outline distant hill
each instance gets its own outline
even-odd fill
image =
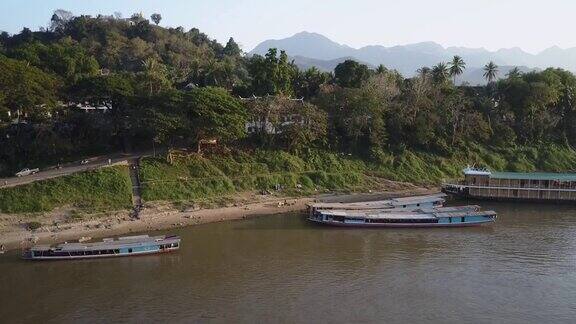
[[[406,76],[412,76],[419,67],[426,66],[431,66],[441,62],[447,62],[455,55],[461,55],[467,64],[467,70],[461,79],[472,84],[484,84],[481,68],[488,62],[493,61],[500,66],[500,76],[504,76],[512,67],[517,66],[526,71],[533,69],[544,69],[548,67],[559,67],[572,71],[576,71],[576,48],[564,49],[553,47],[547,49],[536,55],[528,53],[517,47],[508,49],[502,49],[493,52],[482,48],[450,47],[446,48],[434,42],[427,42],[389,47],[374,45],[367,46],[357,49],[337,43],[320,34],[307,32],[301,32],[285,39],[264,41],[254,48],[249,54],[265,54],[269,48],[277,48],[286,51],[300,67],[307,68],[313,65],[322,70],[330,71],[339,63],[348,58],[352,58],[372,66],[383,64],[389,68],[395,69]]]
[[[286,50],[289,55],[294,56],[300,56],[320,60],[331,60],[354,56],[356,49],[334,42],[322,35],[315,33],[301,32],[291,37],[279,40],[267,40],[261,43],[249,53],[254,54],[265,54],[269,48],[276,48]]]

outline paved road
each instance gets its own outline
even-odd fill
[[[35,181],[49,179],[84,171],[92,170],[111,165],[120,164],[128,161],[128,160],[151,155],[150,152],[138,152],[140,153],[124,154],[115,154],[90,158],[87,159],[89,163],[82,165],[80,161],[63,164],[61,168],[52,167],[43,169],[36,174],[22,177],[0,178],[0,188],[7,187],[12,187],[30,183]],[[30,168],[34,168],[34,166],[27,166]]]

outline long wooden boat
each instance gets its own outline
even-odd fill
[[[346,227],[451,227],[474,226],[494,222],[496,218],[496,212],[492,211],[479,211],[477,206],[463,206],[461,207],[455,207],[428,209],[424,209],[412,211],[392,211],[375,213],[354,211],[339,210],[319,211],[307,218],[314,223],[326,225]]]
[[[82,259],[94,258],[117,257],[143,255],[168,252],[174,251],[180,248],[180,236],[157,236],[151,237],[147,235],[141,235],[139,236],[133,236],[121,237],[115,240],[108,238],[100,242],[88,243],[65,243],[54,246],[46,245],[36,245],[24,252],[23,258],[30,260],[59,260]]]
[[[346,203],[312,203],[308,205],[309,214],[312,215],[318,210],[382,210],[386,209],[411,210],[425,208],[441,207],[445,201],[446,194],[440,193],[441,194],[395,198],[386,200]]]

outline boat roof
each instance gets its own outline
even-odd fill
[[[383,209],[401,205],[407,205],[432,202],[443,201],[447,194],[440,193],[440,194],[420,196],[393,198],[387,200],[371,201],[362,202],[344,203],[339,202],[333,203],[314,203],[308,205],[311,207],[317,209],[332,209],[336,208],[343,209]]]
[[[538,180],[546,180],[569,181],[576,181],[576,173],[556,173],[534,172],[530,173],[512,172],[492,172],[490,177],[496,179],[501,179]]]
[[[418,208],[413,210],[405,211],[401,211],[394,209],[356,209],[352,210],[348,209],[318,209],[317,211],[322,214],[327,215],[334,215],[338,216],[351,215],[370,214],[385,213],[397,213],[401,212],[408,213],[425,213],[446,212],[469,211],[475,211],[480,209],[480,206],[476,205],[464,205],[466,206],[443,207],[422,208]]]
[[[496,211],[480,211],[478,212],[451,212],[437,213],[433,213],[434,216],[438,218],[456,217],[473,216],[487,216],[496,215]]]
[[[423,203],[432,202],[443,201],[444,199],[447,195],[443,193],[440,194],[421,196],[403,197],[391,199],[393,205],[405,205]]]
[[[418,213],[391,213],[389,214],[374,214],[366,215],[366,217],[364,218],[371,219],[383,219],[381,218],[390,219],[433,219],[437,218],[432,214]]]
[[[180,237],[174,236],[170,237],[164,236],[157,236],[151,237],[147,235],[141,235],[139,236],[135,236],[121,237],[116,240],[108,239],[104,239],[103,241],[90,243],[65,243],[59,244],[53,247],[49,245],[37,245],[31,248],[32,251],[45,250],[53,248],[60,251],[94,250],[101,249],[114,249],[134,247],[165,240],[178,241]]]

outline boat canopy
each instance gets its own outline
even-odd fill
[[[495,211],[483,211],[479,212],[455,212],[435,213],[431,214],[438,218],[458,217],[479,216],[493,216],[497,214]]]
[[[440,194],[410,197],[392,198],[388,200],[370,201],[364,202],[342,203],[339,202],[335,203],[315,203],[309,204],[310,207],[316,209],[384,209],[398,206],[430,203],[439,202],[444,202],[444,198],[448,195],[442,193]]]
[[[403,205],[408,205],[428,203],[432,203],[442,201],[442,203],[447,195],[443,193],[441,194],[440,194],[424,196],[404,197],[391,199],[392,205],[396,206]]]
[[[496,179],[526,180],[540,180],[545,181],[549,180],[556,181],[576,181],[576,173],[548,173],[538,172],[530,173],[508,172],[494,172],[491,174],[491,178]]]

